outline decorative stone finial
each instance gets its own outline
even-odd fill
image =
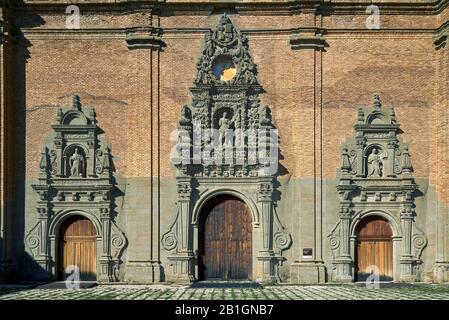
[[[191,114],[190,109],[186,106],[188,105],[184,105],[181,110],[181,118],[179,122],[180,125],[183,126],[190,126],[191,124]]]
[[[347,173],[349,173],[351,170],[351,165],[348,150],[349,149],[345,148],[342,150],[341,157],[341,168],[342,172]]]
[[[261,125],[264,126],[271,126],[272,124],[272,120],[271,111],[268,106],[264,106],[263,111],[263,117],[261,121]]]
[[[73,97],[72,108],[77,110],[81,110],[81,104],[79,95],[74,95]]]
[[[380,100],[380,96],[378,94],[374,94],[373,97],[373,108],[376,109],[380,109],[382,105]]]
[[[412,169],[412,165],[408,149],[408,146],[404,146],[404,149],[402,155],[402,159],[401,163],[402,169],[404,173],[410,173]]]
[[[359,108],[358,111],[358,121],[359,123],[363,123],[364,121],[364,113],[362,108]]]
[[[96,112],[95,108],[92,108],[89,113],[89,117],[91,121],[95,122],[96,118]]]
[[[394,109],[395,108],[391,108],[390,113],[391,122],[394,123],[396,123],[396,115]]]
[[[57,123],[60,123],[62,121],[63,113],[62,108],[58,108],[57,116],[56,119]]]

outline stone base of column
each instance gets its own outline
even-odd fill
[[[264,283],[280,282],[280,278],[277,271],[277,266],[281,257],[274,256],[274,253],[271,251],[260,251],[257,259],[258,261],[255,269],[253,269],[253,280],[257,282]]]
[[[333,269],[331,277],[331,281],[333,282],[340,283],[349,283],[354,282],[353,269],[353,262],[351,258],[349,257],[339,257],[341,258],[334,259],[332,263],[333,265]]]
[[[326,268],[322,262],[315,261],[305,262],[301,261],[297,261],[292,263],[290,267],[290,275],[291,283],[298,284],[311,284],[326,283]]]
[[[170,266],[166,275],[166,280],[170,282],[183,283],[187,284],[192,282],[196,280],[195,260],[196,258],[192,252],[188,252],[180,254],[174,256],[168,257],[170,262]]]
[[[152,261],[128,261],[125,268],[125,282],[136,283],[156,283],[162,281],[161,276],[163,274],[162,267],[159,263]]]
[[[445,261],[438,261],[440,262],[435,262],[433,269],[433,274],[432,281],[436,283],[440,283],[449,282],[449,262]]]
[[[406,282],[408,283],[413,282],[418,282],[420,281],[418,272],[420,264],[422,264],[420,262],[413,258],[406,257],[402,257],[400,261],[401,271],[399,282]]]

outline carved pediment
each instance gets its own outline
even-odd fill
[[[197,73],[193,83],[198,86],[217,86],[224,85],[228,86],[237,85],[258,85],[257,72],[257,67],[254,63],[249,53],[248,40],[233,24],[229,18],[225,13],[221,18],[215,29],[206,33],[203,51],[197,65]]]
[[[172,155],[172,161],[180,174],[198,177],[243,177],[272,176],[277,173],[278,159],[278,136],[273,124],[269,107],[260,105],[259,95],[262,89],[257,78],[257,67],[254,63],[249,51],[248,40],[233,24],[227,15],[223,15],[215,29],[206,33],[203,50],[197,66],[197,71],[191,91],[192,95],[192,103],[183,107],[178,127],[179,132],[177,144]]]
[[[393,107],[386,107],[382,106],[379,95],[374,94],[372,106],[358,109],[358,120],[354,127],[354,135],[342,146],[341,159],[340,176],[342,180],[349,179],[353,179],[354,183],[362,185],[395,185],[390,179],[397,179],[408,180],[408,184],[413,184],[412,174],[412,166],[408,146],[404,143],[398,135],[400,131],[400,126],[396,122],[396,115]],[[364,178],[372,180],[371,182],[364,182]]]
[[[44,145],[39,166],[41,183],[47,183],[51,182],[67,185],[73,184],[80,185],[84,185],[89,184],[88,180],[95,179],[105,179],[108,184],[111,176],[111,158],[109,144],[105,138],[99,135],[100,130],[96,123],[96,116],[95,109],[82,106],[78,95],[73,96],[73,102],[71,108],[59,108],[57,113],[56,122],[52,127],[54,131],[52,142]],[[68,178],[72,182],[66,182]]]

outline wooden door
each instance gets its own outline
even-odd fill
[[[237,198],[230,196],[221,196],[212,199],[206,204],[202,212],[200,220],[199,241],[199,273],[200,279],[218,279],[222,280],[245,279],[251,279],[252,274],[252,222],[250,210],[242,201]]]
[[[65,273],[68,266],[76,265],[79,269],[80,275],[80,280],[85,281],[91,281],[96,280],[96,259],[96,246],[95,227],[89,219],[81,216],[74,216],[66,220],[61,227],[59,241],[59,280],[65,280],[71,273]]]
[[[388,222],[378,217],[371,217],[361,222],[361,224],[358,230],[356,246],[356,281],[365,281],[370,274],[367,270],[370,266],[377,266],[379,273],[379,280],[384,281],[393,281],[393,255],[392,232]]]

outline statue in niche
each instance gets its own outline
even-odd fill
[[[381,154],[379,154],[379,151],[375,148],[373,148],[368,158],[368,177],[382,177],[382,174],[383,166]]]
[[[218,124],[219,128],[219,141],[223,144],[225,137],[226,130],[230,129],[231,128],[232,120],[228,119],[227,112],[225,111],[222,116],[219,120]]]
[[[77,147],[74,152],[70,159],[69,164],[70,162],[70,175],[74,177],[78,177],[83,175],[84,165],[84,159],[83,155],[79,153],[79,148]]]

